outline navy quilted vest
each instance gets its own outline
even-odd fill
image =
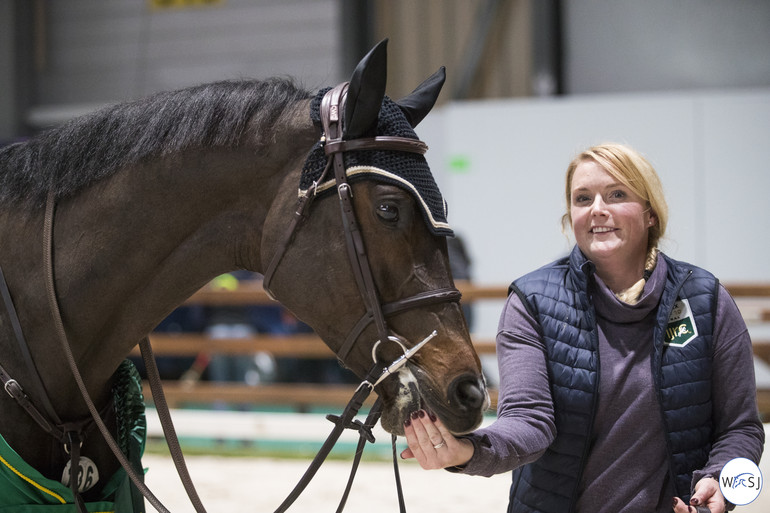
[[[567,513],[573,511],[587,454],[597,400],[599,368],[598,345],[594,308],[588,297],[588,281],[595,268],[576,247],[571,255],[520,278],[511,285],[511,290],[519,295],[528,311],[538,320],[543,330],[554,409],[557,436],[544,455],[535,462],[514,470],[508,512]],[[718,281],[713,275],[697,267],[670,259],[661,253],[668,267],[665,289],[658,309],[652,367],[667,439],[670,466],[678,496],[689,502],[692,472],[703,467],[707,460],[712,440],[711,405],[712,334],[718,294]],[[687,299],[696,321],[699,336],[683,347],[670,351],[664,343],[664,335],[671,311],[678,299]]]

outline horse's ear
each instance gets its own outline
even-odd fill
[[[426,116],[435,104],[446,78],[445,66],[441,68],[418,86],[412,93],[396,102],[413,128],[417,126]]]
[[[345,119],[343,137],[347,139],[354,139],[360,137],[376,125],[385,92],[387,76],[387,39],[384,39],[373,48],[359,63],[354,71],[349,84],[345,109]]]

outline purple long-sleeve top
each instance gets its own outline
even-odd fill
[[[675,492],[669,472],[664,428],[654,386],[650,363],[655,315],[665,285],[666,267],[664,259],[660,258],[639,302],[632,306],[618,300],[599,277],[595,277],[591,290],[596,310],[599,339],[600,378],[598,404],[591,440],[592,446],[582,477],[577,511],[605,512],[632,511],[670,511]],[[474,456],[462,470],[466,474],[487,476],[508,471],[536,460],[554,440],[556,432],[546,360],[546,350],[538,321],[529,315],[517,294],[510,294],[502,313],[497,336],[497,355],[501,378],[498,405],[498,418],[493,424],[470,435],[475,448]],[[726,462],[737,457],[745,457],[758,463],[764,444],[764,430],[758,416],[751,341],[745,324],[735,303],[724,288],[720,287],[714,332],[713,381],[714,443],[706,466],[693,475],[693,484],[706,475],[717,476]]]

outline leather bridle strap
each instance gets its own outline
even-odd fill
[[[322,101],[320,110],[323,129],[324,152],[329,156],[327,164],[319,178],[300,196],[293,216],[287,229],[277,244],[277,249],[264,274],[263,287],[270,297],[275,298],[271,286],[274,275],[298,228],[307,217],[319,184],[323,183],[332,168],[337,185],[348,254],[356,282],[365,304],[366,312],[349,333],[337,354],[338,359],[344,364],[357,339],[370,324],[375,323],[380,340],[387,339],[388,333],[385,317],[409,309],[441,302],[459,301],[461,295],[455,288],[449,287],[420,293],[414,296],[382,305],[379,299],[352,202],[352,192],[345,173],[343,153],[347,151],[361,150],[400,151],[424,154],[428,146],[420,140],[394,136],[380,136],[343,141],[341,126],[342,106],[348,84],[341,84],[326,93]]]
[[[385,316],[420,306],[449,301],[459,301],[461,293],[452,287],[420,293],[414,296],[383,305],[379,299],[352,201],[352,192],[345,172],[343,152],[355,150],[385,150],[410,152],[424,154],[428,147],[422,141],[400,137],[382,136],[346,141],[342,139],[341,118],[341,108],[347,89],[347,84],[342,84],[328,91],[321,102],[321,115],[325,153],[330,157],[321,175],[299,199],[287,231],[279,241],[277,250],[264,273],[263,287],[270,296],[275,297],[270,286],[276,270],[288,248],[298,227],[306,218],[319,184],[324,182],[329,171],[333,169],[339,197],[348,255],[356,282],[365,304],[366,312],[350,332],[337,356],[343,364],[354,344],[364,330],[372,323],[376,324],[379,340],[389,340]],[[364,423],[353,420],[364,401],[373,389],[377,372],[381,368],[375,363],[340,416],[326,416],[336,425],[300,480],[275,513],[283,513],[293,504],[312,479],[345,429],[358,429],[359,441],[346,488],[337,511],[341,512],[345,506],[366,443],[375,441],[370,429],[379,421],[381,413],[381,399],[376,401]],[[405,508],[395,452],[395,437],[392,437],[394,462],[400,511],[405,513]]]
[[[326,155],[362,150],[378,150],[399,151],[422,154],[427,152],[428,146],[423,141],[395,136],[378,136],[370,138],[365,138],[350,140],[327,141],[324,147]]]
[[[272,299],[276,299],[270,287],[275,272],[293,239],[295,233],[299,226],[306,218],[315,195],[318,184],[321,183],[331,167],[331,162],[329,162],[323,172],[320,179],[312,184],[312,186],[299,197],[295,211],[287,229],[278,243],[278,248],[263,275],[263,288]]]
[[[343,133],[342,120],[344,113],[342,108],[345,102],[349,83],[343,83],[329,91],[322,99],[320,112],[322,125],[326,136],[326,144],[325,151],[333,161],[332,166],[334,173],[341,208],[344,231],[347,241],[347,246],[349,258],[358,287],[363,299],[368,314],[372,315],[379,339],[383,343],[388,340],[389,332],[381,306],[363,239],[355,213],[352,197],[352,191],[346,175],[343,152],[339,151],[328,152],[328,145],[343,142]]]

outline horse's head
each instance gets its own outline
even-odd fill
[[[311,116],[324,133],[304,164],[299,196],[309,198],[303,208],[300,225],[287,231],[287,204],[272,210],[264,230],[262,260],[273,263],[266,273],[266,287],[284,304],[310,325],[357,375],[378,377],[381,370],[436,331],[436,336],[410,357],[407,364],[376,386],[383,403],[382,426],[391,433],[403,434],[403,422],[411,412],[423,408],[434,412],[455,434],[470,431],[479,424],[489,400],[481,371],[452,280],[445,237],[451,235],[444,202],[422,155],[425,149],[412,129],[433,106],[445,79],[443,68],[397,103],[385,97],[385,41],[373,49],[358,65],[349,84],[321,93],[311,102]]]

